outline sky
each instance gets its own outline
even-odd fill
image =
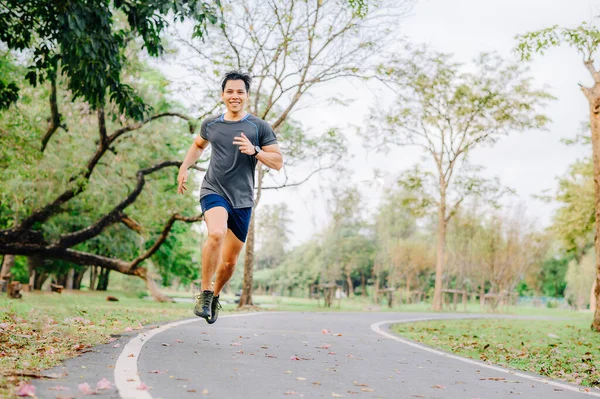
[[[578,87],[578,82],[591,85],[591,79],[577,52],[565,46],[550,51],[543,56],[536,56],[530,66],[536,88],[545,87],[556,99],[544,110],[552,120],[546,130],[511,133],[492,147],[477,149],[470,154],[471,163],[484,166],[483,176],[498,177],[503,185],[513,188],[518,195],[511,199],[512,204],[523,202],[527,209],[527,216],[543,227],[550,224],[557,203],[545,203],[533,197],[544,193],[553,194],[556,190],[558,177],[566,172],[569,164],[587,155],[591,149],[579,146],[566,146],[559,140],[574,137],[588,119],[588,103]],[[496,52],[507,59],[514,60],[515,35],[556,25],[574,27],[600,14],[600,1],[594,0],[419,0],[409,16],[400,21],[400,33],[414,43],[427,44],[432,50],[453,54],[453,61],[468,65],[480,52]],[[369,217],[376,209],[383,187],[393,181],[393,176],[422,160],[422,153],[414,147],[397,148],[385,154],[370,152],[365,148],[363,138],[356,135],[354,127],[363,125],[371,107],[378,101],[391,101],[394,95],[374,87],[341,80],[323,87],[314,93],[315,97],[330,97],[332,92],[354,100],[349,106],[307,107],[292,114],[308,130],[317,134],[328,127],[340,127],[346,133],[350,146],[350,156],[343,163],[352,172],[346,183],[361,191],[363,202],[357,205]],[[266,192],[260,205],[286,202],[292,212],[292,245],[303,243],[327,224],[327,205],[324,182],[332,176],[322,175],[297,188]],[[169,69],[164,72],[174,80],[178,80],[178,69]],[[374,179],[375,170],[383,170],[385,179]],[[391,37],[389,46],[396,44]]]
[[[535,58],[530,66],[536,87],[545,87],[556,99],[544,110],[552,120],[546,130],[511,133],[492,147],[481,148],[471,152],[471,162],[485,167],[483,175],[487,177],[499,177],[502,184],[516,190],[517,196],[510,199],[511,204],[524,203],[529,217],[541,228],[550,224],[558,203],[544,203],[533,196],[556,191],[558,177],[566,172],[569,164],[587,155],[591,149],[580,146],[566,146],[560,139],[574,137],[588,119],[588,103],[578,87],[578,82],[591,85],[591,79],[577,52],[567,47],[561,47]],[[556,0],[551,2],[539,0],[420,0],[408,17],[401,21],[401,31],[411,42],[427,44],[432,50],[454,54],[453,61],[467,64],[482,52],[496,52],[507,59],[514,59],[515,35],[556,25],[573,27],[600,14],[600,3],[596,0]],[[347,133],[351,143],[351,154],[345,165],[353,171],[352,183],[363,193],[364,203],[356,205],[367,210],[367,218],[379,203],[382,186],[390,183],[390,177],[422,160],[422,153],[414,147],[398,148],[386,154],[369,152],[364,147],[362,139],[353,135],[354,129],[348,128]],[[293,212],[293,242],[300,243],[310,238],[312,234],[322,229],[327,221],[327,208],[322,191],[321,178],[297,189],[282,190],[264,197],[266,203],[287,202]],[[302,121],[305,126],[316,129],[325,125],[336,126],[362,125],[375,101],[372,89],[351,85],[356,91],[356,100],[348,107],[331,107],[326,110],[307,109],[294,113],[293,117]],[[388,173],[388,179],[373,179],[375,168]],[[348,82],[339,82],[324,90],[342,86],[345,93]]]

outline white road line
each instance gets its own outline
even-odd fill
[[[193,318],[167,324],[155,329],[141,333],[129,341],[124,347],[115,365],[114,373],[115,385],[122,399],[154,399],[148,390],[142,390],[138,388],[142,382],[139,376],[138,371],[137,362],[142,349],[145,343],[153,337],[171,328],[186,324],[205,320],[198,318]],[[253,316],[252,315],[262,314],[265,312],[258,312],[254,313],[250,313],[220,316],[220,318]]]
[[[600,393],[591,391],[588,392],[576,387],[551,380],[537,377],[507,369],[499,366],[495,366],[471,359],[451,354],[425,346],[409,340],[404,339],[382,330],[380,326],[390,324],[395,324],[434,320],[448,320],[446,319],[420,318],[414,318],[416,319],[395,320],[383,321],[371,324],[371,330],[378,334],[402,343],[419,349],[428,352],[481,367],[507,374],[554,386],[564,390],[567,390],[596,397],[600,397]]]

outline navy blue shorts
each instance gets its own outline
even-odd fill
[[[252,210],[252,207],[234,209],[228,201],[220,195],[214,194],[209,194],[200,199],[201,208],[203,213],[214,207],[222,207],[226,209],[228,214],[227,226],[240,241],[245,242],[248,233]]]

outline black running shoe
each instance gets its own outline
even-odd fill
[[[211,315],[210,319],[206,319],[209,324],[212,324],[216,322],[218,317],[219,310],[223,309],[222,308],[219,301],[219,296],[214,296],[213,298],[211,310],[212,315]]]
[[[196,296],[196,302],[194,310],[194,314],[200,317],[204,318],[208,321],[211,317],[211,310],[213,299],[213,291],[205,290]]]

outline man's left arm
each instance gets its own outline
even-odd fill
[[[262,147],[260,152],[254,156],[262,163],[269,168],[279,170],[283,167],[283,157],[280,149],[278,144],[273,144]]]

